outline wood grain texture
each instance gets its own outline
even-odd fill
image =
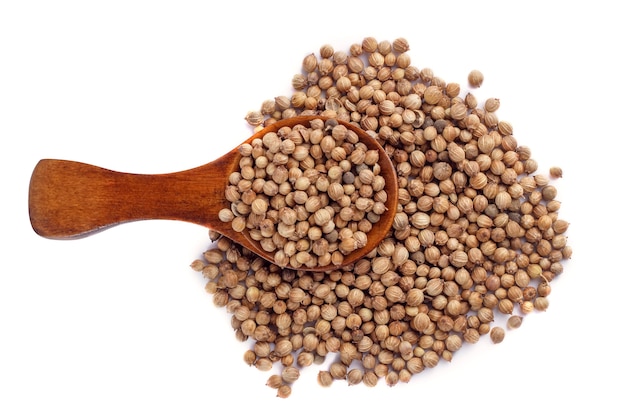
[[[224,175],[225,169],[231,168],[233,158],[223,157],[213,163],[189,170],[174,173],[149,175],[118,172],[79,162],[48,159],[41,160],[34,169],[30,182],[29,201],[30,219],[34,230],[43,237],[61,239],[83,237],[123,222],[154,219],[178,220],[195,223],[209,228],[222,231],[224,224],[218,220],[215,210],[227,206],[223,194],[227,179]]]
[[[79,162],[54,159],[43,159],[35,167],[31,177],[29,193],[29,216],[34,231],[43,237],[57,239],[70,239],[84,237],[113,226],[127,222],[153,219],[176,220],[194,223],[216,231],[252,250],[269,261],[273,261],[273,254],[264,251],[256,241],[249,239],[247,234],[233,231],[229,223],[223,223],[217,218],[220,209],[231,206],[224,195],[229,173],[237,170],[240,157],[237,147],[217,160],[193,169],[173,173],[149,175],[119,172]],[[343,264],[349,264],[369,253],[387,234],[393,222],[397,206],[398,185],[394,167],[383,149],[366,133],[357,128],[360,138],[368,147],[379,151],[382,174],[386,181],[386,190],[388,194],[387,210],[368,235],[368,245],[346,256]],[[250,142],[270,131],[276,131],[282,127],[301,123],[307,125],[311,117],[301,116],[275,123],[253,135],[245,142]],[[317,270],[332,269],[339,266],[313,268]]]

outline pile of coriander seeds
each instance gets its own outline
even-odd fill
[[[369,149],[359,138],[357,133],[335,119],[312,119],[307,126],[301,123],[292,127],[284,126],[240,146],[239,170],[231,173],[225,195],[231,206],[218,212],[220,220],[229,223],[237,233],[247,231],[250,238],[258,242],[264,250],[273,255],[275,265],[297,269],[313,268],[342,264],[346,255],[366,246],[368,239],[368,233],[386,211],[387,195],[379,161],[380,153],[375,149]]]
[[[452,358],[463,345],[476,343],[484,336],[499,344],[507,331],[519,327],[525,314],[546,310],[552,282],[563,270],[563,262],[573,254],[566,237],[568,222],[558,217],[560,206],[552,179],[562,176],[558,167],[541,174],[529,148],[518,143],[510,123],[497,119],[498,98],[486,98],[481,104],[472,92],[461,93],[461,84],[442,80],[430,68],[412,65],[406,38],[383,42],[369,36],[342,52],[327,44],[302,59],[302,72],[292,78],[293,94],[265,101],[258,111],[247,113],[246,118],[256,129],[296,115],[317,114],[353,123],[374,135],[394,162],[398,178],[399,202],[392,229],[374,252],[351,265],[331,272],[307,272],[282,268],[269,263],[217,233],[210,231],[213,246],[191,265],[207,279],[206,289],[213,297],[214,303],[232,314],[231,324],[238,339],[251,344],[243,356],[246,363],[270,374],[266,383],[281,397],[289,396],[304,367],[319,365],[318,383],[325,387],[337,383],[393,386]],[[484,81],[480,71],[472,70],[467,82],[474,89]]]

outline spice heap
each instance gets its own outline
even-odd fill
[[[274,255],[274,263],[279,266],[293,268],[340,265],[345,256],[367,244],[367,234],[386,209],[385,179],[380,175],[379,154],[377,150],[371,150],[359,140],[358,134],[333,118],[325,120],[315,119],[306,126],[282,127],[276,132],[270,132],[240,147],[239,171],[231,173],[225,194],[232,207],[220,210],[219,219],[230,223],[236,232],[247,230],[250,238],[259,242],[264,250]]]
[[[541,174],[529,148],[518,143],[511,124],[498,118],[499,99],[487,98],[481,106],[471,92],[462,93],[460,83],[446,82],[428,68],[412,66],[407,40],[379,41],[370,37],[352,45],[346,53],[324,44],[318,53],[304,57],[303,72],[292,77],[293,94],[264,102],[259,110],[245,116],[257,128],[300,114],[318,114],[353,123],[374,135],[394,162],[399,181],[399,206],[389,235],[368,256],[341,270],[315,273],[280,268],[261,259],[214,232],[209,233],[216,244],[191,266],[207,278],[206,288],[217,306],[225,307],[232,315],[232,325],[239,340],[252,342],[243,360],[263,371],[275,371],[266,384],[287,398],[303,367],[330,362],[318,375],[318,382],[326,387],[338,380],[375,386],[381,379],[390,387],[451,358],[463,345],[476,343],[485,334],[495,343],[502,342],[506,329],[519,328],[526,313],[547,310],[552,281],[563,271],[563,261],[573,254],[565,236],[569,223],[558,217],[557,189],[549,181],[562,175],[560,168],[551,169],[549,175]],[[484,83],[481,72],[472,71],[467,80],[471,89]]]

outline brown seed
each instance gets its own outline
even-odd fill
[[[345,270],[312,274],[293,269],[307,262],[339,262],[344,253],[364,243],[373,223],[383,212],[387,194],[379,175],[378,152],[364,149],[339,125],[314,122],[309,128],[285,128],[240,147],[241,171],[230,175],[225,197],[230,204],[219,216],[239,232],[247,230],[267,248],[276,248],[276,266],[255,257],[214,232],[209,233],[217,248],[191,264],[193,269],[203,274],[216,305],[227,309],[238,340],[253,339],[256,347],[245,354],[245,362],[267,371],[280,361],[287,379],[270,377],[267,384],[288,396],[298,368],[322,363],[329,354],[337,352],[339,360],[317,375],[321,385],[330,386],[335,378],[374,387],[382,377],[392,387],[442,360],[450,361],[455,351],[489,333],[494,343],[501,341],[503,329],[494,324],[498,312],[509,316],[506,328],[518,328],[525,313],[546,310],[551,281],[563,272],[565,261],[573,255],[565,237],[569,223],[559,218],[560,203],[551,180],[562,175],[553,167],[548,175],[539,174],[529,148],[513,135],[512,123],[498,119],[499,98],[487,98],[480,109],[479,98],[470,93],[462,97],[459,83],[446,82],[427,66],[419,70],[411,65],[407,39],[399,38],[391,42],[370,37],[354,43],[347,52],[325,45],[302,61],[303,72],[291,78],[292,93],[263,102],[255,130],[281,119],[318,111],[359,125],[377,136],[385,151],[392,157],[398,174],[399,206],[389,236],[375,251]],[[479,87],[484,79],[480,71],[467,76],[470,87]]]
[[[373,37],[365,37],[361,43],[361,47],[364,52],[372,53],[376,51],[378,47],[378,43],[376,39]]]
[[[536,297],[534,301],[534,306],[535,310],[540,311],[544,311],[548,309],[549,303],[548,299],[546,297],[540,296],[541,297]]]
[[[484,107],[487,112],[495,112],[499,109],[500,105],[500,100],[496,98],[488,98],[485,102],[485,103]]]
[[[445,343],[447,351],[448,350],[452,352],[454,352],[460,349],[463,341],[460,336],[454,334],[447,337]]]
[[[493,343],[496,344],[500,343],[504,340],[505,334],[505,330],[498,326],[496,326],[491,329],[490,333],[490,337]]]
[[[561,168],[559,167],[551,167],[549,171],[550,176],[553,178],[561,178],[563,173]]]
[[[259,358],[255,363],[256,368],[260,370],[261,371],[268,371],[272,369],[273,365],[272,361],[270,359],[266,358]]]
[[[300,375],[300,371],[296,368],[292,366],[288,366],[283,369],[281,376],[282,378],[285,383],[290,384],[294,382],[298,379]]]
[[[282,385],[278,388],[277,393],[277,397],[282,398],[287,398],[291,395],[292,389],[289,385]]]
[[[271,376],[270,376],[267,381],[266,385],[271,388],[278,389],[282,384],[283,386],[283,381],[281,376],[276,374]]]
[[[246,114],[245,119],[249,124],[253,126],[257,126],[261,124],[262,123],[264,119],[264,115],[259,111],[251,111]]]
[[[363,379],[364,374],[362,370],[357,368],[354,368],[349,371],[347,375],[347,379],[348,385],[356,385],[360,383]]]
[[[468,81],[470,86],[475,88],[481,86],[484,80],[484,75],[478,70],[471,70],[468,76]]]
[[[439,362],[439,355],[435,352],[431,350],[432,351],[427,351],[422,358],[423,363],[426,368],[434,368]]]
[[[335,362],[330,365],[329,370],[330,374],[332,378],[338,380],[342,380],[346,378],[347,374],[347,366],[344,364],[340,362]]]
[[[396,39],[392,42],[392,47],[394,51],[401,53],[407,52],[410,48],[409,47],[409,42],[404,38],[401,37]]]
[[[522,323],[523,319],[523,317],[515,315],[512,316],[507,319],[507,328],[512,329],[516,329],[520,327]]]
[[[323,387],[327,387],[331,386],[334,380],[332,376],[329,371],[327,371],[321,370],[323,371],[319,371],[317,378],[319,384]]]
[[[364,373],[363,380],[364,385],[368,387],[372,387],[376,386],[379,379],[378,375],[372,371],[368,371]]]
[[[557,191],[555,187],[551,185],[547,185],[543,187],[542,192],[542,196],[544,200],[548,201],[552,200],[556,197],[557,193]]]

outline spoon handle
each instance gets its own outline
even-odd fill
[[[131,221],[153,219],[183,220],[215,229],[224,228],[217,216],[219,209],[226,206],[223,194],[228,170],[228,158],[222,158],[212,163],[190,170],[173,173],[148,175],[118,172],[79,162],[51,159],[41,160],[35,167],[30,181],[29,198],[29,213],[32,226],[36,233],[46,238],[63,239],[83,237],[117,224]]]

